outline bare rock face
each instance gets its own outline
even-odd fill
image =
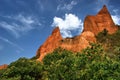
[[[0,65],[0,71],[2,69],[6,69],[8,65],[6,64],[2,64],[4,65]]]
[[[93,33],[89,31],[87,31],[83,32],[80,36],[83,36],[87,41],[92,42],[96,42],[96,39],[94,33]]]
[[[37,52],[37,53],[36,57],[37,56],[39,61],[43,61],[42,60],[46,54],[50,53],[51,52],[56,48],[61,47],[61,48],[69,50],[74,52],[78,52],[84,49],[89,46],[89,43],[92,42],[96,42],[95,34],[96,36],[97,34],[105,29],[107,29],[110,34],[114,33],[114,31],[115,33],[117,29],[118,31],[118,27],[116,26],[115,25],[110,15],[110,14],[107,9],[106,6],[102,6],[104,7],[99,11],[97,15],[93,16],[88,16],[85,18],[84,25],[84,29],[82,33],[81,34],[81,35],[76,36],[72,38],[62,38],[61,34],[60,33],[59,27],[56,27],[53,31],[52,33],[47,39],[44,43],[45,44],[41,45]]]
[[[102,9],[99,11],[97,15],[93,16],[89,15],[85,18],[84,23],[84,31],[90,31],[94,33],[96,35],[100,32],[104,30],[104,29],[108,30],[108,33],[111,34],[115,32],[117,31],[115,30],[119,30],[118,29],[117,25],[116,27],[113,21],[109,12],[108,11],[106,6],[104,5]]]
[[[60,33],[59,27],[56,27],[53,31],[52,33],[47,39],[42,46],[41,45],[37,52],[37,55],[35,56],[37,56],[39,61],[43,61],[42,60],[46,54],[50,53],[51,52],[56,48],[60,47],[64,49],[70,50],[74,52],[78,52],[82,50],[83,49],[85,49],[88,45],[89,47],[89,42],[95,42],[96,41],[95,37],[93,33],[89,31],[83,32],[81,35],[73,37],[74,38],[62,38],[61,34]]]
[[[81,34],[81,35],[73,37],[74,38],[68,38],[62,39],[62,43],[61,41],[60,46],[61,47],[68,50],[75,52],[78,52],[84,49],[89,46],[89,43],[92,42],[96,42],[95,36],[92,32],[88,31],[84,32]]]
[[[40,62],[46,54],[51,52],[60,45],[59,44],[59,43],[62,38],[61,34],[60,33],[59,27],[56,27],[53,31],[51,35],[50,35],[42,46],[41,45],[37,52],[37,57],[38,55]],[[39,58],[39,56],[40,56],[40,57]]]

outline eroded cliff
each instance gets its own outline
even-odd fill
[[[90,42],[96,42],[95,34],[96,36],[97,34],[105,29],[109,31],[107,32],[111,34],[117,31],[118,29],[117,25],[116,27],[113,21],[109,12],[108,11],[106,6],[104,5],[102,9],[99,11],[97,15],[93,16],[89,15],[85,18],[84,23],[84,28],[83,32],[79,35],[72,38],[62,38],[61,34],[60,33],[59,27],[56,27],[53,31],[52,33],[43,44],[43,46],[42,44],[38,50],[36,56],[37,54],[38,60],[42,61],[41,60],[45,57],[44,56],[47,54],[51,52],[56,48],[60,47],[74,52],[78,52],[87,47],[88,47]]]

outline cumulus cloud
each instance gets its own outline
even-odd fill
[[[119,10],[118,9],[114,9],[113,12],[115,14],[111,15],[114,22],[116,24],[120,25],[120,17],[118,13],[120,12],[118,12]]]
[[[112,20],[113,18],[114,23],[120,25],[120,16],[118,15],[112,15]]]
[[[12,22],[2,21],[0,21],[0,27],[1,27],[11,33],[17,38],[22,34],[26,33],[27,32],[37,28],[36,26],[40,26],[42,24],[39,22],[40,21],[36,19],[31,16],[24,16],[21,14],[20,14],[16,16],[6,16],[4,17]]]
[[[57,6],[57,10],[71,10],[73,7],[74,6],[78,3],[76,1],[72,1],[68,4],[60,4]]]
[[[72,37],[73,36],[72,31],[74,31],[78,32],[79,35],[81,31],[82,33],[83,25],[83,21],[82,23],[81,19],[79,19],[76,15],[72,14],[65,14],[65,15],[64,19],[58,17],[54,17],[52,25],[53,27],[58,26],[59,26],[61,33],[63,37]]]

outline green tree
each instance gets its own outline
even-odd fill
[[[45,57],[43,61],[44,67],[44,72],[46,72],[46,78],[49,80],[115,80],[119,80],[120,76],[120,61],[115,59],[112,59],[107,56],[106,55],[104,51],[102,46],[99,44],[94,44],[92,43],[90,47],[87,48],[80,53],[73,53],[69,51],[62,49],[59,48],[54,51],[53,53],[49,54]]]
[[[17,60],[18,61],[13,62],[9,65],[7,69],[3,74],[3,76],[7,78],[7,79],[12,78],[20,78],[17,80],[38,80],[42,78],[42,64],[39,62],[33,61],[35,60],[30,60],[25,58],[21,58]]]

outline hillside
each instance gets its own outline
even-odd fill
[[[11,63],[8,67],[7,69],[0,70],[0,79],[5,80],[78,80],[91,80],[89,79],[98,80],[119,80],[120,78],[120,52],[118,48],[117,51],[112,53],[112,52],[109,53],[107,50],[111,50],[111,48],[109,46],[106,50],[105,45],[104,42],[100,42],[104,39],[110,40],[111,42],[115,42],[114,45],[115,46],[119,47],[119,43],[118,45],[113,39],[106,38],[106,33],[102,32],[96,37],[99,39],[99,40],[96,44],[92,43],[91,44],[90,43],[91,47],[88,47],[80,52],[74,53],[70,51],[60,48],[55,49],[52,53],[45,56],[42,63],[38,61],[37,62],[35,58],[29,59],[25,58],[21,58],[16,61]],[[114,37],[117,36],[116,39],[116,40],[120,40],[120,37],[116,35],[120,34],[120,30],[116,33],[108,36]],[[107,54],[112,54],[112,57]],[[101,35],[105,37],[103,39],[101,36]],[[112,49],[113,51],[117,49],[113,49]],[[100,38],[102,39],[100,40],[99,38]],[[117,52],[117,54],[115,53]]]
[[[47,39],[40,47],[37,51],[36,56],[37,56],[39,61],[43,61],[42,60],[44,57],[45,56],[49,53],[51,53],[55,49],[59,47],[60,47],[64,49],[69,50],[73,52],[78,52],[88,47],[90,45],[88,44],[92,42],[95,43],[96,41],[96,37],[95,37],[97,34],[105,29],[107,30],[109,34],[113,34],[114,33],[118,30],[118,26],[115,25],[108,10],[106,6],[104,5],[102,9],[95,15],[90,15],[86,16],[86,17],[84,21],[84,28],[82,33],[74,37],[70,38],[62,38],[61,34],[60,33],[59,27],[56,27],[52,32],[52,33]]]
[[[113,34],[108,34],[108,31],[106,29],[101,32],[96,36],[97,40],[97,42],[103,46],[105,51],[107,54],[105,54],[111,57],[111,58],[117,56],[119,56],[120,58],[120,30],[117,31]]]
[[[36,56],[30,59],[24,57],[17,60],[8,65],[8,67],[0,70],[0,80],[119,80],[120,78],[120,30],[120,26],[119,25],[115,25],[105,5],[104,7],[99,11],[97,15],[93,16],[88,15],[85,19],[84,23],[84,31],[79,35],[72,38],[62,38],[61,34],[60,33],[59,27],[55,28],[52,33],[47,39],[43,45],[41,45],[37,52]]]

